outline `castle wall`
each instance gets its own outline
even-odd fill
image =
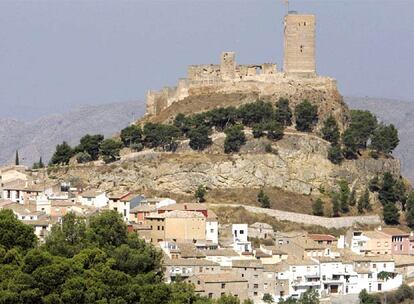
[[[284,73],[296,73],[311,76],[316,73],[315,54],[315,15],[305,15],[289,14],[285,16],[284,43]]]

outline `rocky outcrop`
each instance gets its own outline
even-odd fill
[[[264,139],[252,140],[244,147],[240,154],[227,155],[223,154],[187,152],[177,153],[164,153],[149,151],[140,152],[125,157],[121,164],[99,167],[79,167],[69,168],[67,174],[74,176],[80,176],[90,184],[105,189],[110,189],[114,187],[123,187],[134,190],[149,189],[179,193],[190,193],[199,185],[203,185],[209,188],[247,188],[274,187],[302,194],[318,194],[321,189],[328,189],[336,186],[338,180],[344,178],[350,183],[358,187],[366,185],[370,178],[385,171],[390,171],[396,175],[400,175],[400,165],[398,160],[392,159],[363,159],[346,161],[340,166],[332,164],[327,158],[329,143],[313,135],[297,133],[287,133],[283,139],[273,144],[273,153],[263,153],[259,148],[269,142]]]

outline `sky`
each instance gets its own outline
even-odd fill
[[[1,0],[0,5],[0,118],[33,119],[40,116],[67,111],[80,106],[132,100],[145,100],[146,91],[176,84],[178,78],[185,77],[187,66],[191,64],[218,63],[221,51],[235,51],[238,64],[276,62],[279,68],[283,65],[283,17],[287,10],[283,0],[199,0],[85,1],[14,1]],[[364,96],[414,100],[414,33],[414,0],[290,0],[290,9],[303,13],[314,13],[317,18],[317,74],[336,78],[341,93],[346,96]]]

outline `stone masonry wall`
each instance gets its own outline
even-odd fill
[[[244,207],[247,211],[255,213],[265,214],[274,218],[281,221],[287,221],[309,225],[315,225],[322,226],[328,228],[337,228],[351,227],[358,223],[360,224],[373,225],[377,225],[381,224],[381,219],[378,215],[364,216],[350,216],[334,218],[330,218],[297,213],[278,210],[261,208],[260,207],[236,204],[209,204],[209,205],[218,207],[222,206],[235,207]]]

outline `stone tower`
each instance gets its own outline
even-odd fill
[[[297,14],[293,12],[289,12],[285,17],[284,24],[284,72],[290,74],[297,74],[302,76],[309,77],[316,75],[315,52],[315,15],[305,15]]]
[[[236,65],[235,58],[235,52],[223,52],[221,55],[220,70],[222,79],[225,80],[229,80],[234,79],[235,75],[235,69]]]

